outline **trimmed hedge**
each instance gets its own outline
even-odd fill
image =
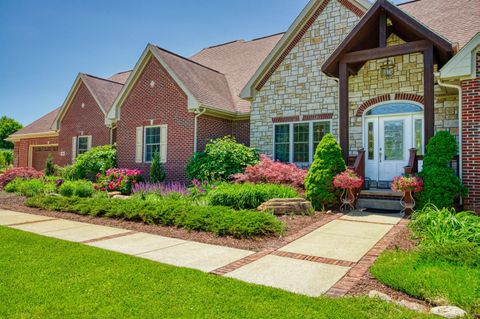
[[[253,184],[248,183],[244,184],[222,184],[218,186],[208,194],[208,199],[210,204],[216,206],[225,206],[240,210],[243,209],[255,209],[263,203],[274,198],[295,198],[299,197],[298,192],[292,187],[283,185],[269,184]]]
[[[175,226],[194,231],[208,231],[220,236],[230,235],[239,238],[278,235],[282,234],[284,230],[284,224],[270,214],[244,210],[240,211],[235,211],[230,208],[217,206],[202,207],[196,206],[185,200],[176,198],[165,198],[155,201],[151,201],[134,198],[126,200],[102,198],[90,198],[42,196],[28,199],[26,205],[43,209],[76,213],[84,215],[101,216],[137,221],[142,221],[149,224],[157,224],[167,226]]]
[[[29,197],[37,196],[49,193],[55,192],[56,187],[54,182],[45,181],[41,179],[28,179],[16,178],[5,186],[4,190],[10,193],[14,193],[18,195]]]

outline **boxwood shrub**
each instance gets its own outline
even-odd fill
[[[26,203],[28,206],[51,210],[76,213],[84,215],[101,216],[136,221],[141,221],[150,224],[181,227],[193,231],[207,231],[222,236],[230,235],[238,238],[279,235],[283,233],[284,224],[271,214],[245,210],[235,211],[230,208],[217,206],[204,207],[196,206],[184,199],[168,197],[155,201],[143,200],[139,198],[132,198],[127,200],[96,197],[91,198],[43,196],[29,198]]]
[[[274,198],[294,198],[299,197],[299,193],[292,187],[283,185],[271,184],[253,184],[249,183],[243,184],[227,184],[225,183],[218,186],[208,194],[208,200],[211,205],[230,207],[236,209],[255,209],[263,203]]]
[[[65,181],[59,188],[59,194],[66,197],[70,197],[74,196],[81,197],[91,197],[94,191],[93,183],[83,180],[80,180],[76,181]]]

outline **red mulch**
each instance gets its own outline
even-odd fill
[[[298,232],[304,228],[314,223],[329,217],[329,215],[324,213],[317,213],[313,216],[282,216],[278,218],[286,223],[288,229],[282,237],[259,237],[251,239],[238,239],[230,236],[220,237],[211,233],[190,231],[180,228],[155,225],[149,225],[139,222],[128,221],[116,219],[79,215],[72,213],[49,211],[28,207],[24,205],[25,197],[15,195],[3,192],[0,192],[0,208],[10,210],[57,218],[65,219],[127,229],[134,231],[150,233],[169,237],[237,248],[255,251],[260,251],[267,248],[282,246],[287,244],[284,238]]]

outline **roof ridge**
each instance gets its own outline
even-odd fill
[[[105,81],[110,82],[124,86],[122,85],[125,85],[119,82],[104,78],[97,76],[92,75],[87,73],[82,73],[85,75],[89,77]],[[124,73],[125,73],[125,72],[121,72]],[[125,71],[127,72],[129,71]],[[119,74],[118,72],[117,74]]]
[[[415,2],[419,2],[422,0],[412,0],[408,1],[397,4],[397,6],[400,6],[405,4],[409,4]]]
[[[271,37],[273,37],[281,34],[285,34],[287,32],[283,31],[285,32],[280,32],[273,34],[257,38],[255,38],[249,41],[250,42],[256,41],[264,39]]]
[[[155,45],[156,48],[170,54],[187,61],[194,64],[202,67],[219,74],[222,75],[226,75],[221,72],[212,68],[206,66],[202,64],[192,60],[183,56],[168,50]]]
[[[210,46],[205,49],[208,49],[213,48],[226,45],[238,42],[245,42],[245,40],[241,39],[237,40],[229,41],[228,42],[222,43],[216,45]]]

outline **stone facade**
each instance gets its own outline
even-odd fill
[[[325,60],[341,42],[348,33],[359,20],[359,16],[335,0],[331,0],[326,6],[300,40],[293,48],[259,91],[254,96],[251,109],[251,128],[250,144],[264,153],[271,154],[273,150],[272,140],[273,132],[273,118],[291,118],[298,117],[301,121],[305,115],[315,115],[332,114],[332,132],[338,139],[338,83],[321,72],[321,67]]]

